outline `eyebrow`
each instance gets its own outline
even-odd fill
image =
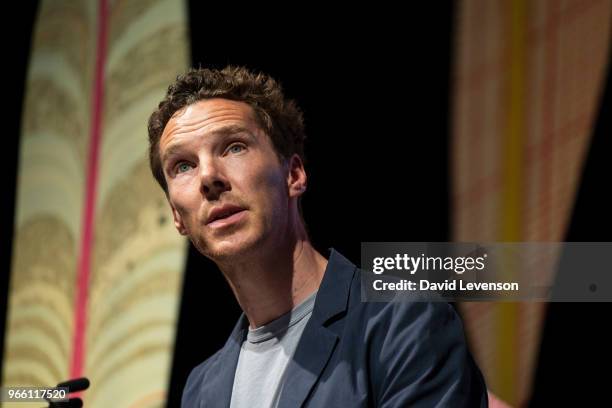
[[[250,130],[243,126],[239,125],[227,125],[215,130],[209,133],[212,137],[225,137],[241,133],[247,134],[249,138],[255,141],[256,139]],[[173,144],[167,148],[163,155],[161,159],[162,163],[165,163],[168,159],[170,157],[181,151],[184,147],[184,143],[179,143]]]

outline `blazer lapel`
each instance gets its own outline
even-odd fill
[[[217,358],[204,379],[202,386],[202,396],[200,401],[206,401],[206,408],[211,407],[222,407],[226,408],[230,406],[232,392],[235,373],[242,343],[246,336],[248,322],[243,312],[221,352],[221,355]]]
[[[346,311],[351,283],[356,267],[332,248],[327,267],[316,298],[314,308],[310,319],[306,326],[294,355],[287,368],[285,380],[279,402],[278,408],[293,408],[302,406],[332,355],[339,338],[337,334],[325,326],[328,320]]]
[[[294,358],[288,363],[286,381],[284,384],[278,407],[281,408],[290,408],[301,407],[313,386],[318,379],[322,371],[332,354],[337,342],[338,338],[335,334],[323,327],[318,326],[304,332],[298,348],[295,353]]]

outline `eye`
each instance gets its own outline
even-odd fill
[[[176,172],[178,173],[182,173],[190,170],[192,167],[189,163],[185,162],[180,162],[176,167]]]
[[[241,144],[236,143],[231,145],[230,145],[227,150],[229,152],[235,154],[242,152],[245,148],[245,146]]]

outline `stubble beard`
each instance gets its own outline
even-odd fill
[[[248,224],[240,226],[236,231],[229,231],[226,236],[222,235],[218,237],[201,237],[199,242],[192,241],[197,250],[203,255],[217,264],[232,264],[246,260],[257,254],[264,244],[266,240],[266,235],[260,227],[258,232],[252,232],[253,226]],[[229,237],[233,234],[246,235],[242,237]]]

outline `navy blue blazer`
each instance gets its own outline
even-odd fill
[[[360,270],[338,252],[332,249],[321,285],[317,294],[312,315],[305,328],[294,355],[287,368],[286,381],[279,402],[279,408],[316,407],[487,407],[487,392],[484,380],[467,347],[461,320],[452,306],[444,302],[362,302]],[[235,372],[242,342],[246,337],[248,322],[243,312],[223,348],[192,370],[183,392],[182,407],[229,407]]]

